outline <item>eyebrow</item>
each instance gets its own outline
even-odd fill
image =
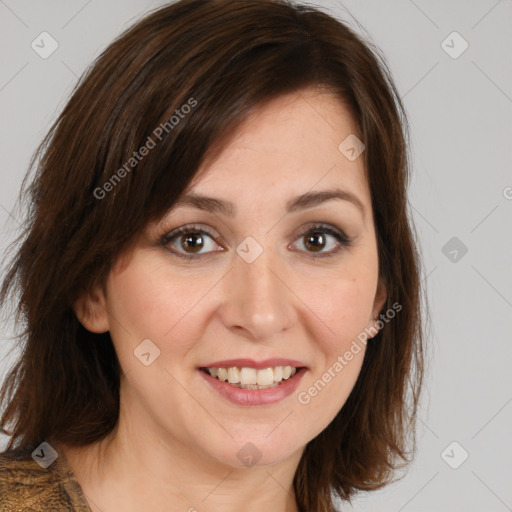
[[[349,202],[358,208],[364,219],[366,211],[362,202],[357,196],[348,191],[337,188],[326,190],[306,193],[295,197],[289,200],[286,205],[286,212],[290,213],[314,207],[332,200],[340,200]],[[189,193],[182,196],[176,201],[175,206],[191,206],[204,211],[212,213],[217,213],[232,217],[236,215],[237,209],[234,203],[216,198],[201,195],[194,193]]]

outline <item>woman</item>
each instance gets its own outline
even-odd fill
[[[314,8],[278,0],[182,0],[152,12],[113,42],[84,76],[32,162],[38,172],[28,188],[30,210],[18,252],[7,271],[1,295],[3,305],[14,291],[19,291],[17,319],[26,322],[24,353],[5,381],[1,396],[5,408],[0,426],[12,437],[1,459],[0,510],[158,511],[169,510],[207,511],[256,510],[324,512],[335,510],[337,500],[348,501],[359,491],[379,489],[393,478],[393,470],[411,459],[414,448],[414,425],[423,372],[420,298],[420,264],[407,209],[407,127],[402,105],[384,62],[345,24]]]

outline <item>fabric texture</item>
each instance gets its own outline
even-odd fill
[[[68,464],[65,456],[56,443],[50,443],[51,447],[57,452],[57,458],[46,468],[42,467],[32,456],[33,450],[16,448],[0,453],[0,512],[92,512],[87,502],[80,486]]]

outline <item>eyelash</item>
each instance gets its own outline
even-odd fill
[[[354,241],[343,232],[321,223],[317,223],[307,228],[299,234],[298,239],[308,234],[323,233],[333,236],[338,242],[337,248],[325,253],[317,253],[319,254],[305,257],[312,259],[331,258],[338,254],[344,248],[350,248]],[[214,240],[215,236],[208,230],[201,226],[195,224],[183,226],[163,235],[159,239],[159,245],[166,247],[172,241],[184,235],[193,234],[205,234]],[[207,256],[212,253],[198,254],[185,254],[171,249],[167,249],[173,254],[186,260],[192,260]]]

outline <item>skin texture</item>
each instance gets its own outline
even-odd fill
[[[360,332],[372,327],[387,294],[378,277],[378,257],[370,194],[364,174],[362,157],[350,162],[337,148],[343,139],[358,131],[347,109],[335,95],[310,88],[271,101],[251,115],[216,161],[200,171],[191,189],[196,193],[233,201],[238,211],[233,218],[201,211],[190,206],[173,209],[161,222],[150,225],[130,251],[121,256],[107,279],[106,296],[98,288],[77,302],[74,309],[81,323],[92,332],[110,331],[123,372],[121,384],[121,411],[117,428],[107,439],[84,448],[62,447],[93,511],[185,510],[232,511],[296,511],[292,480],[305,445],[328,425],[346,401],[361,369],[365,349],[361,350],[307,405],[298,401],[298,394],[308,389],[347,350]],[[241,357],[259,360],[277,356],[301,360],[308,368],[297,390],[279,403],[262,406],[236,406],[210,389],[196,368],[209,362]],[[157,243],[160,237],[176,228],[193,223],[210,231],[214,236],[203,235],[204,246],[196,260],[185,261]],[[285,203],[294,196],[335,187],[352,192],[363,202],[365,216],[349,201],[332,200],[308,209],[285,214]],[[330,258],[318,257],[336,248],[339,242],[329,233],[312,248],[303,232],[318,221],[342,230],[355,241]],[[150,366],[144,366],[132,352],[147,337],[160,348],[161,354]],[[248,236],[255,238],[264,252],[250,264],[235,253],[237,247]],[[240,462],[236,453],[249,441],[262,453],[259,461],[249,469]],[[185,254],[181,237],[172,242],[173,249]]]

